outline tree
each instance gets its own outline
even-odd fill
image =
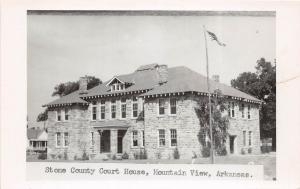
[[[69,94],[79,89],[79,81],[72,82],[68,81],[70,82],[61,83],[55,86],[54,91],[52,94],[52,96],[57,96],[61,97]],[[100,79],[93,76],[86,76],[87,78],[87,89],[90,89],[102,83],[102,82]],[[37,119],[38,123],[40,121],[46,121],[48,118],[48,111],[46,108],[43,113],[42,111],[38,116]]]
[[[276,150],[276,65],[273,66],[270,62],[266,62],[265,58],[261,58],[261,59],[257,61],[256,69],[256,73],[246,72],[242,73],[235,79],[231,80],[231,85],[236,88],[255,97],[264,101],[261,107],[260,116],[261,134],[262,138],[268,137],[272,137],[273,145],[272,144],[273,150]]]
[[[226,101],[225,101],[223,96],[220,90],[216,90],[214,93],[218,96],[211,98],[212,126],[213,137],[214,145],[214,149],[218,155],[226,155],[227,153],[225,143],[226,145],[226,141],[228,134],[228,128],[229,122],[228,115],[224,114],[227,109]],[[198,108],[195,109],[197,115],[200,122],[200,130],[198,135],[198,139],[201,145],[203,146],[202,153],[203,156],[209,155],[209,152],[204,151],[209,151],[211,144],[210,134],[209,117],[209,112],[208,99],[198,102]]]
[[[68,81],[70,82],[61,83],[55,86],[54,91],[52,94],[52,96],[57,96],[61,97],[69,94],[79,89],[79,81],[72,82]],[[90,89],[102,83],[102,81],[100,79],[93,76],[86,76],[88,82],[87,89]]]

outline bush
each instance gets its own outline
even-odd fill
[[[122,159],[129,159],[129,155],[125,152],[122,156]]]
[[[179,153],[178,148],[175,148],[173,154],[173,158],[175,159],[179,159],[180,158],[180,154]]]
[[[57,157],[60,161],[62,159],[62,155],[60,154],[59,153]]]
[[[197,158],[197,154],[193,151],[193,154],[192,159],[196,159]]]
[[[68,155],[66,151],[64,153],[64,160],[68,160]]]
[[[270,151],[270,147],[266,145],[262,145],[264,146],[261,146],[261,152],[264,153],[269,153]]]
[[[202,157],[210,157],[210,147],[203,147],[201,153],[202,153]]]
[[[161,153],[159,151],[157,154],[156,152],[157,158],[157,159],[161,159]]]
[[[78,160],[78,158],[76,154],[74,157],[74,160]]]
[[[226,156],[227,155],[227,151],[225,146],[223,146],[221,147],[216,150],[218,155],[222,156]]]
[[[47,158],[47,153],[41,153],[38,155],[38,159],[42,160],[46,160]]]
[[[252,152],[252,148],[248,148],[248,154],[251,154]]]
[[[89,160],[89,158],[88,154],[84,151],[82,155],[82,160]]]
[[[112,160],[116,160],[116,156],[115,153],[112,157]]]
[[[246,152],[244,148],[241,149],[241,154],[244,155],[246,154]]]

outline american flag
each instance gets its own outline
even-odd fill
[[[211,39],[211,40],[215,40],[220,46],[226,46],[226,44],[220,42],[215,34],[209,31],[206,32],[209,34],[209,35]]]

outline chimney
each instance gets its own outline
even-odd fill
[[[87,94],[87,85],[88,83],[87,78],[85,75],[84,77],[80,77],[79,82],[79,94]]]
[[[158,81],[160,85],[161,85],[167,82],[168,80],[168,66],[166,65],[159,65],[155,68],[157,69],[158,77]]]
[[[220,76],[218,75],[212,75],[212,80],[219,83],[220,81]]]

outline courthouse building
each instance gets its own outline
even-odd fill
[[[148,159],[172,159],[176,148],[182,159],[191,159],[194,155],[201,156],[201,144],[198,138],[200,127],[200,122],[195,109],[199,108],[199,104],[208,98],[206,77],[184,66],[170,68],[166,65],[151,64],[138,67],[133,73],[122,75],[114,76],[108,81],[88,90],[86,77],[81,77],[79,90],[58,99],[44,106],[48,108],[48,119],[47,123],[48,133],[48,158],[62,157],[65,153],[69,159],[81,157],[85,154],[92,158],[97,158],[104,154],[110,157],[119,156],[125,153],[131,158],[142,151],[146,151]],[[229,126],[226,144],[228,154],[252,153],[256,154],[260,152],[259,109],[261,101],[243,92],[219,82],[219,78],[216,76],[210,81],[211,91],[220,90],[225,97],[228,108]]]

